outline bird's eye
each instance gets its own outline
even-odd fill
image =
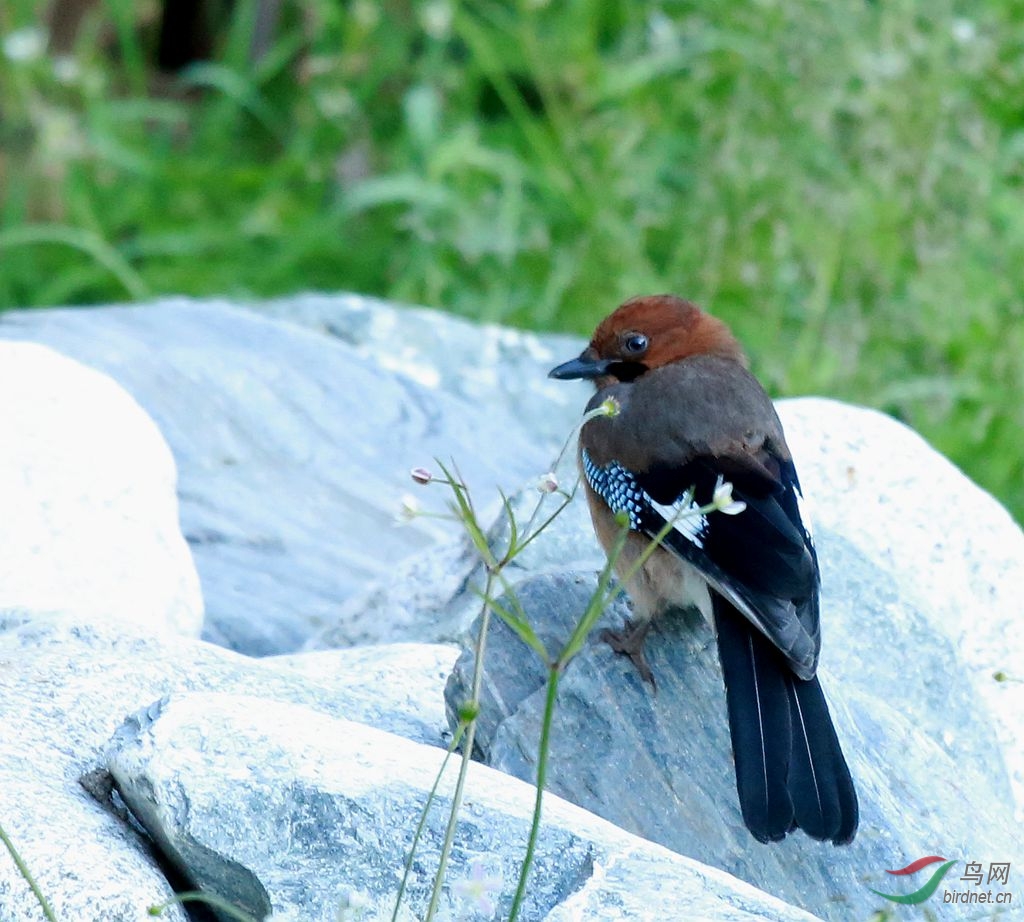
[[[623,348],[626,353],[634,356],[642,354],[648,347],[648,339],[644,334],[638,333],[630,333],[623,339]]]

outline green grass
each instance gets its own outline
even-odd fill
[[[770,389],[777,394],[821,393],[876,406],[907,421],[1024,519],[1024,26],[1010,0],[981,4],[926,0],[651,2],[592,0],[445,3],[318,0],[286,4],[274,46],[256,67],[246,60],[252,4],[239,1],[216,60],[168,83],[149,71],[155,4],[107,0],[87,19],[76,50],[77,75],[61,82],[47,56],[0,64],[0,307],[107,302],[168,293],[265,297],[309,289],[347,289],[436,306],[471,317],[583,333],[625,296],[668,289],[694,298],[733,324]],[[8,0],[0,10],[0,34],[36,23],[38,0]]]

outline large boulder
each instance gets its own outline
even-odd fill
[[[332,719],[299,706],[229,695],[195,694],[169,700],[129,719],[114,736],[105,760],[128,804],[186,877],[218,892],[260,917],[268,912],[309,922],[334,922],[341,906],[360,905],[366,918],[388,920],[423,810],[446,754],[351,721]],[[642,919],[657,905],[665,916],[729,920],[810,920],[814,918],[730,877],[624,832],[558,798],[549,795],[522,914],[523,920]],[[443,918],[491,918],[508,914],[527,837],[534,794],[529,786],[475,764],[470,769],[442,905]],[[440,853],[456,771],[449,766],[418,840],[400,920],[423,919]]]
[[[338,335],[342,320],[313,329],[223,303],[176,300],[143,307],[18,311],[0,314],[0,340],[35,340],[102,371],[122,385],[154,419],[173,451],[180,477],[181,523],[200,574],[206,606],[205,639],[257,656],[298,650],[316,627],[331,621],[341,602],[377,577],[388,579],[396,562],[428,548],[444,533],[433,520],[419,519],[400,529],[394,526],[403,495],[410,490],[409,469],[437,458],[457,460],[461,473],[496,510],[498,486],[510,493],[547,470],[553,439],[538,437],[530,418],[510,410],[511,395],[533,387],[557,356],[538,337],[452,321],[433,313],[433,374],[423,362],[412,362],[396,322],[378,325],[376,338],[357,347]],[[528,384],[516,388],[517,376],[493,366],[475,391],[448,392],[444,386],[455,356],[469,353],[510,363]],[[351,316],[352,337],[367,323],[366,310],[339,311],[338,317]],[[293,308],[300,314],[307,300],[299,298]],[[363,302],[341,299],[338,308]]]
[[[0,617],[9,624],[32,612],[73,610],[92,619],[121,619],[154,630],[199,635],[204,609],[195,568],[179,528],[175,463],[158,429],[134,400],[109,377],[33,342],[0,342],[0,533]]]
[[[130,922],[144,918],[147,906],[168,900],[183,878],[168,873],[165,857],[145,839],[108,798],[109,783],[102,758],[110,739],[130,713],[147,710],[167,696],[199,692],[248,696],[258,710],[279,703],[305,706],[307,719],[317,713],[373,725],[383,737],[388,730],[439,750],[446,744],[442,696],[445,680],[458,651],[451,647],[404,645],[313,653],[296,662],[290,657],[255,660],[197,640],[167,635],[155,637],[143,627],[110,621],[36,614],[24,624],[0,633],[0,734],[5,752],[0,764],[0,821],[61,919]],[[0,861],[0,922],[17,922],[41,917],[34,898],[11,861]],[[239,746],[237,769],[205,779],[221,788],[225,803],[237,793],[238,773],[250,765],[257,772],[268,756],[262,749]],[[207,742],[215,750],[228,743],[213,736]],[[305,732],[299,726],[281,729],[284,736]],[[306,874],[315,878],[315,858],[310,856]]]

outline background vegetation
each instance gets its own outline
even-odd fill
[[[241,0],[226,11],[213,58],[169,76],[151,66],[159,10],[155,1],[105,0],[86,16],[70,56],[46,52],[41,0],[4,0],[0,16],[0,307],[108,302],[171,293],[244,297],[340,288],[435,306],[471,317],[583,333],[625,296],[664,289],[688,295],[728,320],[748,347],[757,371],[775,394],[819,393],[876,406],[909,422],[1024,518],[1024,20],[1012,0],[984,4],[936,0],[708,0],[697,2],[638,0],[285,0],[268,52],[254,62],[250,53],[255,4]]]

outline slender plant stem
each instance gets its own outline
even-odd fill
[[[53,910],[29,869],[4,829],[0,825],[0,838],[11,856],[19,872],[28,884],[39,903],[45,917],[50,922],[57,922],[57,918]]]
[[[558,491],[563,500],[554,512],[550,514],[538,528],[534,529],[536,519],[549,494],[541,494],[522,533],[526,536],[522,542],[510,549],[506,557],[512,557],[520,552],[534,540],[555,520],[574,498],[579,485],[578,476],[570,492]],[[575,437],[585,424],[596,417],[609,415],[607,409],[602,405],[586,413],[573,428],[562,445],[551,467],[552,473],[557,472],[571,445],[575,443]]]
[[[436,797],[437,790],[446,770],[452,754],[462,739],[467,725],[461,720],[446,753],[428,796],[419,820],[410,849],[396,898],[390,922],[397,922],[398,915],[403,897],[406,890],[416,850],[425,828],[430,809]]]
[[[451,853],[473,748],[480,703],[487,635],[492,611],[504,618],[526,644],[543,655],[543,646],[530,627],[513,590],[503,578],[502,569],[548,526],[565,508],[576,492],[576,487],[568,494],[563,493],[563,502],[537,527],[537,518],[546,496],[540,497],[523,532],[517,530],[511,502],[502,494],[503,505],[510,520],[511,533],[510,546],[500,559],[496,559],[485,534],[480,527],[466,485],[453,464],[451,470],[436,459],[453,494],[452,512],[461,521],[483,561],[487,575],[482,597],[480,624],[475,653],[473,677],[467,711],[460,715],[460,729],[465,729],[461,762],[425,920],[431,922],[436,915]],[[586,611],[557,659],[550,661],[544,656],[549,673],[538,755],[535,804],[526,851],[508,921],[514,922],[525,898],[526,888],[539,834],[552,728],[560,674],[580,649],[588,632],[617,593],[609,588],[615,563],[622,551],[629,532],[628,522],[623,521],[621,531],[603,569]],[[414,854],[426,821],[428,811],[447,763],[446,757],[421,817],[392,916],[392,922],[396,921]],[[500,608],[493,596],[498,583],[514,601],[515,616]],[[674,517],[655,538],[636,564],[641,565],[660,543],[675,523]],[[609,408],[603,405],[585,414],[580,426],[598,415],[609,415]],[[555,464],[556,469],[569,444],[568,439]]]
[[[149,914],[153,916],[162,915],[164,911],[172,906],[189,902],[200,902],[212,908],[238,922],[257,922],[254,916],[242,910],[227,900],[214,894],[198,891],[186,891],[178,894],[173,898],[160,905],[150,907]]]
[[[527,883],[535,852],[541,822],[543,794],[545,790],[551,731],[556,704],[559,678],[561,671],[559,663],[549,665],[549,673],[538,755],[535,802],[531,826],[526,851],[521,868],[518,884],[509,915],[509,922],[514,922],[525,897]]]
[[[544,498],[542,497],[523,532],[527,536],[519,544],[516,550],[517,554],[524,549],[545,531],[550,524],[558,517],[569,504],[575,496],[579,483],[578,477],[572,489],[569,493],[563,492],[559,494],[562,498],[561,504],[534,530],[534,524]]]
[[[466,730],[459,772],[452,800],[448,822],[426,916],[424,922],[431,922],[436,913],[451,851],[473,747],[483,675],[484,657],[491,610],[490,605],[495,579],[494,571],[488,567],[481,617],[480,628],[477,642],[470,702],[473,711]]]

